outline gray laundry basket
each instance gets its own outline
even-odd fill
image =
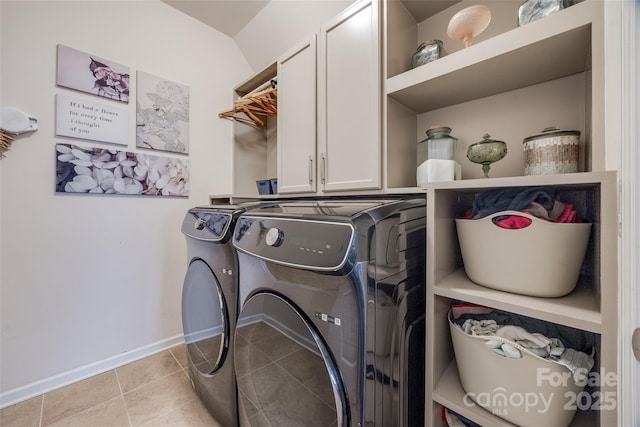
[[[588,243],[591,227],[590,223],[557,223],[546,221],[520,211],[502,211],[480,219],[455,219],[465,271],[468,277],[477,284],[507,292],[540,297],[560,297],[572,292],[577,283]],[[531,224],[525,228],[517,229],[504,229],[493,223],[494,218],[507,215],[515,215],[531,219]]]
[[[463,402],[468,405],[477,404],[497,416],[522,427],[567,427],[574,417],[584,386],[575,384],[572,372],[566,367],[538,356],[515,343],[509,342],[524,355],[519,359],[512,359],[501,356],[485,345],[485,341],[500,339],[493,336],[475,336],[467,334],[454,324],[450,312],[448,316],[452,341],[461,384],[466,393]]]

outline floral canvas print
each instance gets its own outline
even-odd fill
[[[189,90],[188,86],[173,82],[143,72],[137,71],[137,102],[136,143],[137,147],[188,154],[189,149]]]
[[[59,44],[57,50],[57,85],[73,89],[126,103],[129,103],[129,85],[130,75],[128,67]]]
[[[107,149],[64,144],[56,144],[56,192],[63,193],[121,194],[135,195],[178,196],[187,197],[189,193],[190,178],[189,169],[189,161],[185,159],[165,157],[140,153],[136,153]]]

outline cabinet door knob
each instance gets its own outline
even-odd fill
[[[634,355],[636,359],[640,362],[640,328],[636,328],[633,333],[632,340],[632,346]]]

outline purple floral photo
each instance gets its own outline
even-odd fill
[[[115,194],[166,196],[176,196],[187,197],[189,193],[189,161],[185,159],[166,157],[107,149],[64,144],[56,144],[56,192],[65,193]]]
[[[57,50],[57,85],[68,88],[73,89],[126,103],[129,103],[130,88],[129,90],[130,73],[128,67],[59,44]]]

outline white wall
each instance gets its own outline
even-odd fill
[[[217,118],[217,113],[231,107],[233,87],[252,74],[249,66],[233,40],[159,1],[1,1],[1,106],[19,109],[39,119],[39,131],[15,141],[0,167],[0,287],[1,319],[0,402],[2,406],[139,358],[181,341],[181,288],[186,266],[186,242],[179,229],[185,212],[191,206],[208,203],[208,195],[231,192],[231,122]],[[130,114],[128,151],[140,151],[135,148],[135,70],[140,70],[190,86],[191,99],[190,134],[191,194],[189,198],[129,196],[55,195],[55,142],[102,146],[107,145],[55,137],[54,129],[56,92],[100,102],[109,102],[86,94],[56,87],[56,44],[62,44],[131,67],[133,94],[127,108]]]
[[[256,73],[271,64],[287,51],[319,31],[321,26],[352,4],[355,0],[272,0],[241,30],[233,38]]]

